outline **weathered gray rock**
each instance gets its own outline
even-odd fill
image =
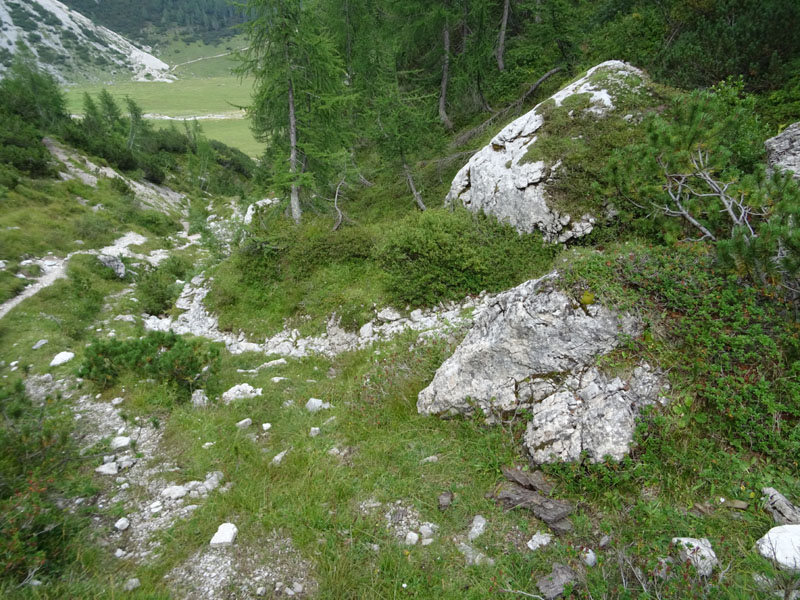
[[[628,453],[635,427],[635,420],[642,408],[655,402],[659,396],[660,378],[652,372],[647,364],[636,368],[630,376],[625,378],[609,378],[594,367],[567,376],[563,381],[556,383],[556,390],[532,408],[533,418],[528,424],[524,438],[525,444],[533,460],[539,464],[558,461],[576,461],[585,451],[592,462],[600,462],[607,456],[619,461]]]
[[[471,542],[478,538],[484,533],[486,529],[487,523],[486,519],[481,515],[476,515],[473,520],[471,527],[467,535],[467,539]]]
[[[761,489],[764,495],[765,509],[772,515],[775,522],[783,525],[794,524],[800,524],[800,508],[794,505],[782,494],[773,488],[766,487]]]
[[[520,232],[530,233],[538,229],[551,241],[564,241],[591,233],[596,216],[564,213],[553,207],[548,188],[561,162],[549,163],[542,160],[530,161],[525,157],[541,136],[540,130],[546,123],[548,106],[561,107],[566,99],[580,95],[589,100],[585,112],[600,118],[614,109],[619,95],[641,87],[645,76],[643,72],[621,61],[607,61],[589,70],[585,76],[565,88],[504,128],[457,173],[445,203],[460,203],[473,212],[484,211],[513,226]]]
[[[772,138],[768,139],[765,143],[769,171],[778,170],[784,170],[792,172],[792,177],[800,181],[800,122],[796,122],[788,127],[778,135]]]
[[[114,527],[119,531],[124,531],[128,529],[130,525],[129,519],[123,517],[115,522]]]
[[[192,405],[199,408],[204,407],[208,404],[208,398],[204,389],[198,389],[193,391],[191,399]]]
[[[222,399],[225,404],[238,400],[256,397],[261,395],[263,391],[263,388],[255,388],[251,385],[247,383],[237,384],[222,394]]]
[[[118,278],[124,278],[126,273],[126,268],[121,259],[117,256],[104,254],[100,254],[97,258],[102,265],[113,270],[115,274]]]
[[[494,560],[483,553],[477,550],[465,542],[461,542],[456,545],[459,552],[464,555],[468,566],[494,566]]]
[[[462,343],[437,371],[431,384],[419,394],[417,408],[420,413],[447,415],[483,412],[491,422],[502,416],[528,409],[533,415],[525,436],[525,443],[532,458],[538,463],[576,460],[586,451],[592,461],[600,461],[607,455],[620,460],[627,452],[632,439],[636,416],[642,407],[655,401],[661,387],[660,378],[644,365],[625,378],[609,378],[593,366],[597,358],[617,347],[623,335],[636,335],[640,330],[639,322],[630,315],[620,315],[598,304],[580,304],[552,286],[552,275],[525,283],[496,297],[494,303],[483,311]]]
[[[111,450],[118,450],[123,449],[129,447],[131,442],[131,438],[127,436],[116,436],[111,440],[110,445]]]
[[[537,586],[543,597],[549,600],[553,600],[562,594],[565,590],[567,585],[577,581],[577,576],[573,570],[563,564],[554,563],[550,574],[537,580]]]
[[[133,591],[141,586],[140,580],[137,578],[132,578],[127,580],[123,587],[124,591]]]
[[[780,568],[795,572],[800,572],[800,524],[790,524],[772,528],[761,538],[756,543],[756,547],[760,554],[766,558],[774,561]]]
[[[39,349],[48,343],[48,339],[39,339],[32,347],[33,350],[37,350]]]
[[[717,558],[709,540],[705,538],[697,539],[693,538],[677,537],[672,539],[672,543],[675,544],[679,551],[679,559],[683,562],[689,561],[695,568],[698,574],[705,577],[709,577],[712,573],[714,568],[718,563]]]
[[[118,463],[114,462],[110,462],[95,468],[95,472],[105,475],[117,475],[119,471]]]
[[[305,406],[306,410],[311,413],[315,413],[321,410],[329,409],[333,406],[330,403],[322,401],[321,399],[314,398],[310,398],[307,402]]]

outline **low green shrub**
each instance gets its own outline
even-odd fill
[[[519,235],[512,227],[501,224],[491,217],[474,216],[465,210],[448,211],[443,209],[431,209],[421,213],[413,213],[392,229],[378,249],[376,256],[387,275],[388,292],[394,304],[429,305],[444,300],[458,299],[485,290],[495,291],[512,287],[527,279],[541,274],[549,268],[556,251],[555,246],[545,244],[539,235]]]
[[[800,326],[796,320],[791,302],[778,296],[770,289],[749,285],[718,265],[710,248],[705,245],[684,244],[673,247],[638,248],[624,247],[601,254],[592,254],[565,266],[565,280],[576,295],[587,288],[597,294],[598,302],[637,309],[650,316],[662,340],[659,348],[644,348],[649,352],[658,352],[654,359],[672,372],[675,395],[686,398],[684,412],[735,447],[767,454],[777,462],[795,466],[800,447]],[[609,285],[610,279],[619,283],[619,288]],[[687,427],[691,421],[684,419],[682,423]]]
[[[180,286],[176,283],[177,279],[183,278],[189,269],[188,262],[180,257],[172,256],[163,262],[157,267],[148,267],[140,275],[137,281],[137,289],[139,301],[143,312],[155,315],[163,314],[171,308],[180,291]]]
[[[134,373],[144,379],[151,378],[173,389],[179,400],[188,400],[193,390],[201,388],[214,389],[219,359],[219,350],[215,347],[206,348],[204,344],[196,340],[188,340],[171,332],[150,332],[140,339],[122,340],[113,339],[95,341],[86,350],[84,358],[79,370],[80,376],[90,380],[102,388],[113,386],[123,372]]]
[[[0,413],[4,416],[0,421],[0,588],[4,582],[16,584],[34,576],[41,579],[51,575],[58,575],[59,569],[75,560],[75,547],[73,541],[88,523],[87,519],[59,508],[56,499],[65,492],[71,477],[65,475],[65,465],[78,458],[78,451],[70,435],[72,418],[55,399],[34,403],[26,394],[22,381],[0,380]]]

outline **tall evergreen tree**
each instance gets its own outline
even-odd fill
[[[297,224],[301,221],[302,211],[300,200],[301,190],[310,190],[332,176],[331,172],[340,161],[336,155],[348,147],[350,134],[346,122],[352,96],[347,88],[345,68],[331,36],[320,21],[320,7],[318,2],[305,0],[249,0],[248,5],[250,46],[239,72],[253,75],[256,81],[253,102],[249,109],[255,133],[268,144],[266,164],[271,164],[272,182],[279,188],[290,192],[291,215]]]

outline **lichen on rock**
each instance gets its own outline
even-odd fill
[[[591,69],[583,76],[505,127],[457,173],[446,199],[446,204],[460,203],[473,212],[485,212],[512,226],[521,233],[541,232],[548,241],[561,242],[589,235],[602,213],[589,188],[595,178],[592,174],[595,166],[601,169],[613,147],[630,143],[627,139],[636,129],[632,123],[657,104],[659,93],[643,72],[622,61],[607,61]]]

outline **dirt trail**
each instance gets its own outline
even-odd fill
[[[44,273],[36,279],[34,283],[27,287],[18,295],[0,305],[0,319],[24,300],[31,297],[43,289],[51,285],[59,279],[66,277],[66,265],[71,257],[81,254],[106,254],[114,256],[127,256],[129,246],[141,244],[146,241],[145,237],[133,232],[128,232],[117,240],[111,245],[98,250],[83,250],[70,253],[64,258],[51,257],[33,260],[32,264],[38,264]]]

